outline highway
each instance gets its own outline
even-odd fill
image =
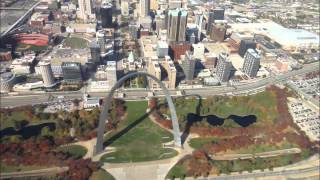
[[[319,70],[319,62],[314,63],[306,65],[301,69],[289,72],[285,74],[281,74],[276,76],[271,76],[260,80],[255,82],[244,84],[238,85],[234,87],[232,86],[216,86],[203,88],[193,89],[186,89],[184,90],[186,94],[197,94],[204,97],[209,96],[215,95],[234,94],[246,93],[249,91],[254,91],[260,88],[260,89],[272,84],[283,82],[285,82],[290,78],[297,75],[300,75]],[[45,93],[45,92],[38,94],[31,93],[27,93],[20,95],[16,95],[2,96],[1,98],[0,107],[20,106],[21,105],[36,104],[48,102],[50,96],[64,96],[65,99],[69,99],[82,98],[83,94],[82,91],[78,91],[72,92],[65,91],[63,92],[55,92]],[[118,90],[124,92],[126,96],[125,99],[144,99],[148,94],[152,90],[139,89],[141,90]],[[109,93],[98,92],[94,92],[89,94],[93,97],[105,97]],[[161,91],[153,91],[155,94],[155,96],[165,96]],[[176,95],[176,90],[170,90],[170,95]]]

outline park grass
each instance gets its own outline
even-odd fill
[[[80,38],[76,37],[69,37],[65,39],[64,44],[65,47],[69,47],[73,49],[83,49],[88,47],[88,41],[85,39]]]
[[[47,46],[41,46],[31,45],[27,44],[19,43],[16,48],[16,51],[20,52],[21,51],[28,51],[26,50],[35,51],[42,51],[47,49],[49,47]]]
[[[90,180],[115,180],[115,179],[111,174],[106,171],[102,169],[98,169],[100,170],[93,172],[93,173],[89,179]]]
[[[161,128],[146,117],[147,118],[142,119],[138,124],[125,132],[119,137],[112,142],[111,142],[110,146],[115,147],[117,151],[102,156],[101,161],[106,162],[122,163],[127,162],[136,162],[156,160],[168,158],[172,157],[177,155],[177,152],[174,150],[162,147],[162,143],[168,142],[173,140],[173,135],[167,131]],[[107,142],[111,137],[115,135],[125,128],[129,126],[144,115],[147,108],[147,101],[130,101],[125,104],[127,107],[127,115],[125,119],[120,122],[118,127],[116,131],[109,133],[105,139]]]
[[[184,178],[186,174],[186,170],[184,166],[179,164],[176,164],[175,166],[171,168],[166,177],[166,179],[173,179],[177,178],[184,179]]]
[[[26,171],[36,170],[40,169],[51,168],[48,166],[32,165],[27,165],[29,166],[23,165],[14,166],[10,165],[7,165],[3,163],[1,163],[0,168],[0,172],[3,173],[15,172]]]
[[[61,151],[68,154],[76,159],[78,159],[82,157],[87,153],[87,149],[85,147],[78,145],[71,145],[69,146],[65,146],[57,148],[58,151]]]
[[[189,143],[190,146],[195,149],[200,149],[206,144],[219,141],[219,138],[213,137],[202,137],[198,138],[192,138]]]
[[[202,99],[200,111],[201,116],[211,115],[215,115],[226,120],[222,126],[225,127],[240,127],[237,123],[227,118],[231,115],[244,116],[253,115],[257,117],[257,121],[251,125],[258,126],[263,126],[267,124],[271,124],[275,121],[278,116],[277,107],[277,102],[276,95],[271,91],[264,91],[254,95],[246,96],[235,96],[231,97],[223,96],[215,96],[219,99],[212,98],[211,100],[206,99]],[[179,119],[179,122],[182,127],[186,122],[185,120],[188,113],[196,113],[196,108],[198,104],[198,100],[194,98],[184,99],[184,100],[177,98],[175,101],[175,105]],[[211,105],[209,101],[213,101]]]

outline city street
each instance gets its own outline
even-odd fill
[[[231,93],[237,94],[243,92],[253,91],[257,89],[265,87],[265,86],[281,82],[286,82],[290,78],[297,75],[300,75],[319,70],[319,62],[307,65],[304,68],[279,75],[275,77],[270,77],[251,83],[238,85],[237,87],[215,86],[206,88],[192,89],[186,89],[184,90],[186,94],[198,94],[205,97],[206,96],[219,95]],[[56,97],[60,96],[64,96],[64,99],[68,99],[82,98],[83,94],[81,91],[71,92],[55,92],[35,94],[26,93],[22,95],[17,95],[1,96],[1,103],[0,107],[5,107],[26,105],[31,104],[38,104],[48,102],[50,95]],[[125,99],[144,99],[148,94],[152,90],[120,90],[126,94]],[[99,92],[89,93],[93,97],[105,97],[108,93]],[[155,96],[163,96],[164,94],[160,91],[155,91]],[[176,90],[170,90],[171,95],[176,95]]]

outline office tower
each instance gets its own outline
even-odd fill
[[[185,37],[187,20],[187,11],[183,10],[175,9],[177,10],[169,10],[168,15],[168,27],[167,25],[168,33],[168,38],[169,42],[183,42],[185,41]]]
[[[201,35],[202,27],[204,23],[203,24],[203,19],[204,17],[202,12],[198,11],[196,11],[195,13],[196,21],[195,19],[195,24],[196,24],[198,29],[197,36],[196,36],[199,41],[200,41],[201,37]]]
[[[45,87],[51,87],[55,85],[55,81],[52,70],[50,62],[40,61],[39,63],[40,69],[44,84]]]
[[[99,30],[96,34],[96,39],[100,47],[100,49],[101,53],[105,53],[105,48],[106,38],[105,31],[103,30]]]
[[[213,10],[214,12],[214,21],[217,20],[224,20],[224,12],[225,10],[221,8],[217,8]]]
[[[244,58],[244,62],[242,70],[245,73],[249,76],[251,77],[255,77],[256,76],[259,69],[260,63],[260,55],[253,49],[248,49],[245,54]]]
[[[114,35],[114,47],[113,45],[114,53],[114,60],[116,61],[120,59],[121,59],[122,51],[122,46],[121,33],[119,29],[117,28],[115,28]]]
[[[184,57],[184,60],[182,60],[182,64],[181,65],[185,75],[185,80],[193,80],[194,76],[195,66],[195,60],[190,51],[187,51]]]
[[[150,0],[140,0],[140,15],[141,17],[145,17],[149,15],[150,11]]]
[[[117,81],[117,65],[116,61],[108,61],[106,66],[107,80],[108,80],[111,87],[114,86],[114,85]]]
[[[210,34],[212,30],[212,24],[217,20],[224,20],[224,9],[211,9],[209,12],[208,18],[207,29],[207,34]]]
[[[121,5],[121,15],[124,16],[129,16],[129,2],[125,0],[122,0]]]
[[[159,36],[160,31],[166,29],[165,19],[165,15],[161,14],[162,15],[157,15],[155,19],[156,27],[156,31]]]
[[[158,79],[161,80],[161,69],[159,63],[156,61],[149,61],[148,64],[148,70],[147,68],[148,73],[154,76]],[[160,88],[158,84],[159,83],[157,83],[153,80],[150,78],[148,78],[148,82],[149,88],[154,89]]]
[[[209,11],[208,17],[207,30],[207,34],[210,34],[213,22],[214,22],[214,11],[215,10],[211,9]]]
[[[150,0],[150,9],[155,10],[155,11],[158,10],[158,0]]]
[[[93,63],[100,63],[100,57],[101,49],[99,43],[97,41],[93,41],[90,43],[90,47],[91,59]]]
[[[220,82],[226,82],[230,79],[233,68],[231,61],[228,58],[229,55],[226,53],[221,53],[219,56],[217,65],[216,69],[216,73],[217,77]]]
[[[227,25],[223,23],[214,23],[213,25],[212,23],[212,28],[211,28],[212,30],[210,34],[210,38],[215,41],[218,42],[222,42],[224,41],[227,29]]]
[[[65,83],[81,83],[83,79],[82,71],[81,66],[81,64],[77,62],[63,62],[62,65],[62,71]]]
[[[129,32],[132,38],[134,39],[138,39],[139,37],[139,25],[135,23],[131,22],[129,25]]]
[[[107,2],[103,2],[105,3],[102,3],[100,10],[101,20],[103,29],[104,28],[111,28],[113,27],[112,20],[112,4]]]
[[[93,5],[91,0],[78,0],[79,10],[79,18],[85,20],[89,20],[87,19],[93,18],[94,14],[93,13]]]
[[[239,50],[239,55],[242,57],[244,57],[245,54],[248,49],[255,49],[256,47],[256,43],[254,41],[250,40],[241,40]]]
[[[173,9],[182,8],[182,1],[180,0],[168,0],[168,7],[169,9]]]
[[[165,59],[165,61],[162,61],[161,64],[163,66],[167,73],[167,79],[164,79],[165,84],[167,84],[167,88],[172,89],[174,89],[176,86],[176,69],[173,63],[173,62],[169,56],[166,56]]]
[[[160,58],[164,57],[168,55],[168,49],[169,47],[167,43],[163,41],[158,41],[157,48],[157,54],[159,58],[160,56]]]

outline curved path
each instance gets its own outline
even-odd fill
[[[0,175],[0,179],[4,179],[19,178],[30,177],[34,177],[45,176],[52,175],[63,172],[68,170],[68,167],[51,167],[53,168],[48,168],[36,170],[26,171],[17,172],[1,173]]]

